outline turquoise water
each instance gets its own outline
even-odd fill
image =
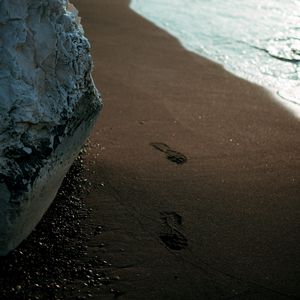
[[[221,64],[229,71],[241,77],[266,87],[279,95],[278,99],[297,112],[300,107],[300,0],[186,0],[132,0],[130,6],[136,12],[151,21],[177,38],[187,49]]]

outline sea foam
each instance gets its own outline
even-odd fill
[[[132,0],[130,6],[135,11],[179,39],[183,46],[187,49],[221,64],[229,71],[243,78],[268,88],[278,95],[277,99],[300,117],[300,0],[270,0],[266,1],[256,0],[241,1],[237,0],[228,0],[224,1],[216,0]]]

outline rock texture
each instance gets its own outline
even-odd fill
[[[4,255],[14,248],[31,232],[51,203],[67,171],[83,144],[101,108],[101,100],[91,77],[91,69],[92,65],[88,40],[84,37],[76,9],[65,0],[0,0],[0,166],[0,255]]]

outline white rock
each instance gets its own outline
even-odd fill
[[[90,45],[84,35],[76,9],[65,0],[0,0],[0,166],[0,255],[5,255],[29,235],[51,203],[67,171],[83,144],[101,108],[101,100],[91,77],[92,62],[89,51]]]

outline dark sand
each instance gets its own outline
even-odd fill
[[[175,39],[131,11],[126,0],[76,0],[86,33],[90,40],[95,65],[94,76],[96,84],[102,92],[105,104],[101,117],[91,137],[93,147],[88,157],[92,189],[87,201],[96,211],[94,218],[107,226],[100,239],[106,244],[106,256],[121,279],[117,287],[125,293],[124,299],[284,299],[290,296],[300,297],[299,231],[300,219],[300,154],[299,121],[277,103],[265,90],[233,76],[217,65],[186,51]],[[171,159],[178,154],[170,154],[169,149],[182,153],[188,160],[179,165]]]
[[[114,0],[76,0],[76,4],[83,19],[84,28],[90,40],[95,64],[94,79],[103,94],[106,106],[91,138],[94,148],[89,155],[92,189],[87,201],[97,212],[95,217],[108,228],[102,235],[107,251],[107,256],[122,279],[119,283],[119,288],[126,293],[125,299],[282,299],[289,295],[300,297],[299,231],[300,165],[300,154],[299,121],[277,103],[265,90],[233,76],[217,65],[188,52],[172,37],[129,10],[128,1]],[[180,164],[168,160],[168,148],[177,151],[187,156],[187,162]]]
[[[61,299],[76,299],[75,295],[92,299],[217,299],[292,299],[300,297],[299,201],[300,195],[300,154],[299,121],[276,103],[265,90],[233,76],[217,65],[188,52],[173,38],[131,11],[126,0],[73,0],[74,4],[78,7],[86,33],[90,40],[95,65],[94,78],[105,99],[104,109],[91,137],[91,145],[84,164],[92,188],[85,202],[91,212],[85,222],[83,245],[85,253],[80,253],[69,264],[91,261],[83,275],[70,284],[74,293],[61,293]],[[98,278],[104,285],[95,284]],[[94,275],[89,277],[88,267]],[[71,280],[71,275],[63,275]]]

